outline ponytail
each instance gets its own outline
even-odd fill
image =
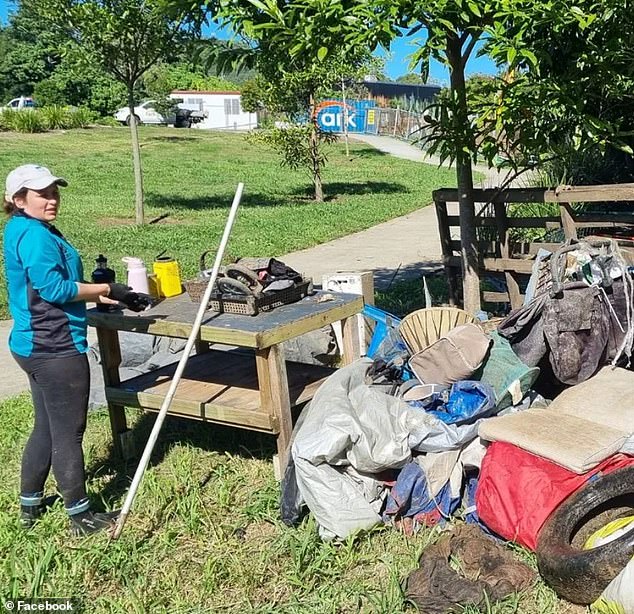
[[[6,215],[13,215],[18,209],[13,200],[8,200],[6,193],[3,199],[3,209]],[[13,199],[15,199],[15,196],[22,196],[26,194],[26,189],[24,188],[13,195]]]

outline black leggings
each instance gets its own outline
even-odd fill
[[[85,353],[68,357],[23,357],[13,354],[18,364],[28,374],[34,407],[34,428],[27,442],[22,458],[21,491],[22,495],[42,492],[51,467],[67,508],[86,497],[84,464],[82,441],[86,423],[90,378],[88,361]]]

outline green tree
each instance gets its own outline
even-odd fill
[[[143,180],[137,125],[134,109],[136,102],[136,89],[144,73],[160,60],[174,57],[186,42],[199,32],[199,23],[194,18],[197,12],[192,13],[191,9],[166,9],[163,0],[37,0],[39,13],[63,30],[71,43],[70,51],[76,55],[89,53],[98,58],[102,67],[126,88],[127,102],[130,112],[130,124],[135,182],[135,216],[137,225],[144,223]]]
[[[54,28],[38,14],[36,3],[32,0],[22,0],[18,6],[17,10],[10,15],[8,25],[0,33],[0,101],[23,95],[32,95],[36,84],[40,81],[50,76],[60,60],[59,45]]]
[[[362,44],[344,44],[331,25],[336,16],[327,0],[304,0],[290,4],[279,3],[275,0],[239,0],[235,2],[210,2],[208,6],[217,22],[231,28],[244,43],[240,46],[217,46],[213,59],[219,69],[247,67],[256,68],[266,86],[260,89],[266,93],[265,107],[276,113],[284,113],[295,123],[301,116],[308,117],[308,130],[294,129],[284,134],[272,133],[270,141],[280,147],[288,147],[284,160],[290,160],[290,152],[302,150],[298,140],[302,135],[307,139],[307,159],[313,183],[315,200],[323,201],[322,170],[326,160],[322,146],[332,138],[319,130],[316,114],[316,106],[321,95],[339,88],[341,80],[358,74],[368,61],[367,47]],[[339,14],[342,7],[336,2],[331,4]]]
[[[619,49],[624,42],[624,35],[617,35],[619,15],[629,23],[633,20],[618,0],[611,0],[613,28],[597,27],[605,3],[592,0],[433,0],[424,3],[402,0],[398,8],[401,23],[409,25],[411,34],[423,28],[428,35],[413,57],[413,65],[420,65],[423,76],[427,76],[431,58],[443,63],[450,71],[450,88],[439,102],[432,124],[430,152],[455,161],[459,196],[464,299],[465,307],[472,312],[480,309],[480,299],[473,191],[472,164],[483,158],[491,166],[500,151],[512,152],[520,162],[573,138],[577,147],[589,146],[599,140],[619,140],[619,128],[598,116],[588,100],[606,100],[599,92],[604,86],[614,91],[613,82],[623,83],[622,73],[630,46]],[[491,80],[477,79],[470,87],[465,76],[468,63],[474,56],[488,54],[498,63],[501,73]],[[606,36],[610,39],[606,49],[600,49]],[[622,62],[612,62],[613,52]]]
[[[82,54],[81,62],[64,52],[65,38],[64,32],[39,13],[37,3],[32,0],[22,0],[17,6],[17,10],[10,15],[8,27],[0,30],[0,102],[19,95],[33,95],[39,106],[54,104],[63,105],[86,106],[102,115],[110,114],[124,103],[125,96],[120,85],[102,69],[95,57],[90,54]]]
[[[85,106],[103,116],[110,115],[124,104],[126,100],[126,90],[124,86],[105,72],[94,57],[84,57],[79,62],[74,55],[70,54],[63,57],[50,76],[35,85],[33,94],[38,104],[42,106],[53,104],[77,106]]]
[[[446,65],[450,73],[450,87],[432,119],[431,148],[442,157],[455,160],[460,199],[461,247],[465,307],[471,311],[479,310],[480,298],[471,164],[483,157],[490,165],[501,149],[521,153],[520,159],[532,152],[544,152],[565,145],[579,149],[590,145],[616,143],[627,152],[632,135],[630,106],[634,99],[632,54],[634,31],[634,12],[621,0],[429,0],[423,3],[412,0],[295,0],[290,5],[280,0],[214,0],[205,5],[216,15],[227,17],[239,34],[257,42],[253,54],[271,57],[270,70],[312,60],[323,60],[334,49],[345,55],[361,47],[372,50],[378,45],[385,47],[407,27],[410,35],[424,29],[426,37],[413,58],[412,67],[420,66],[425,81],[432,58]],[[467,92],[466,66],[474,56],[489,54],[503,72],[491,83]],[[187,0],[170,0],[176,4]]]
[[[218,91],[239,91],[239,86],[235,83],[224,78],[207,74],[203,71],[182,63],[170,64],[161,62],[156,64],[147,71],[143,78],[143,87],[149,98],[156,101],[157,112],[167,115],[174,113],[178,100],[169,98],[170,93],[175,90]]]
[[[264,85],[260,79],[255,78],[244,82],[241,87],[241,106],[244,111],[251,113],[256,113],[264,108],[264,100],[266,96],[264,89]]]
[[[426,82],[424,82],[420,73],[407,73],[396,78],[396,83],[410,84],[417,85],[422,85]]]
[[[581,152],[588,148],[615,146],[632,154],[634,127],[634,68],[631,49],[634,45],[634,16],[628,4],[618,0],[579,0],[573,3],[566,0],[556,0],[538,5],[542,12],[532,19],[523,12],[531,7],[519,2],[513,19],[506,18],[507,26],[502,35],[498,28],[489,27],[492,38],[486,52],[499,63],[507,66],[506,78],[498,80],[499,100],[496,111],[498,126],[512,144],[514,140],[524,157],[530,152],[545,151],[549,154],[574,149]],[[513,139],[515,134],[522,134],[522,139]]]

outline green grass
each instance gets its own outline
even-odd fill
[[[149,263],[164,249],[179,260],[185,278],[196,275],[200,253],[217,248],[237,182],[245,182],[245,195],[228,245],[228,257],[255,256],[278,256],[358,231],[429,204],[432,190],[455,182],[453,171],[390,157],[366,146],[352,146],[350,159],[345,157],[342,145],[333,145],[324,175],[326,202],[317,204],[310,199],[311,185],[308,175],[280,168],[278,157],[265,147],[246,143],[243,135],[144,127],[140,131],[145,181],[147,220],[158,220],[141,228],[134,226],[134,191],[128,130],[123,128],[101,128],[39,134],[0,134],[0,177],[21,163],[39,162],[68,179],[70,186],[63,190],[61,211],[56,224],[81,253],[87,276],[92,271],[97,254],[104,253],[117,271],[119,280],[123,278],[122,255],[136,255]],[[5,284],[0,280],[0,315],[6,317]]]
[[[81,599],[87,611],[111,614],[122,612],[309,614],[356,612],[394,614],[416,611],[403,601],[403,582],[426,546],[438,537],[437,530],[420,532],[414,539],[383,528],[338,544],[321,542],[310,516],[297,528],[287,528],[278,519],[279,486],[274,482],[271,456],[275,449],[273,437],[168,417],[122,538],[109,544],[103,535],[84,540],[69,538],[64,511],[59,503],[29,532],[18,525],[19,458],[31,427],[32,407],[27,395],[0,403],[0,596],[71,596]],[[200,251],[216,248],[237,181],[246,182],[245,199],[228,248],[231,256],[280,255],[362,229],[430,203],[432,188],[454,184],[453,172],[388,157],[366,147],[353,147],[351,161],[345,158],[340,147],[334,147],[325,175],[327,202],[318,205],[310,201],[307,177],[279,168],[277,158],[268,150],[247,145],[240,135],[144,128],[141,132],[145,170],[148,219],[166,218],[142,228],[133,227],[133,189],[127,131],[118,128],[35,135],[0,135],[0,176],[22,162],[39,161],[69,179],[58,226],[81,251],[88,273],[97,254],[105,252],[122,276],[121,255],[137,255],[149,262],[163,248],[180,260],[185,277],[194,275]],[[96,509],[120,508],[134,468],[112,458],[107,413],[92,412],[84,444],[90,496]],[[525,595],[515,596],[487,610],[495,614],[582,612],[558,600],[541,582]],[[383,305],[403,314],[420,301],[420,287],[413,282],[380,299]],[[137,412],[129,412],[139,447],[147,439],[153,418]],[[0,310],[7,296],[0,295]]]
[[[385,290],[375,292],[376,306],[401,318],[413,311],[425,307],[425,297],[422,279],[410,279],[395,283]],[[432,306],[446,304],[448,300],[448,286],[445,276],[437,275],[427,275],[427,286],[432,299]]]
[[[84,539],[69,537],[65,513],[59,503],[32,529],[24,532],[18,525],[18,490],[20,455],[31,427],[32,413],[30,398],[25,395],[0,403],[0,567],[0,598],[20,596],[74,597],[82,600],[86,612],[115,614],[125,612],[302,614],[353,613],[399,614],[417,611],[403,601],[402,584],[426,546],[438,538],[438,530],[427,530],[410,539],[391,529],[376,530],[339,543],[321,542],[310,516],[297,528],[287,528],[278,519],[278,487],[272,472],[273,437],[168,417],[124,531],[119,541],[109,543],[103,534]],[[96,508],[109,509],[120,507],[134,466],[112,460],[106,412],[91,412],[84,444],[89,494]],[[558,601],[550,589],[539,582],[531,591],[491,606],[487,611],[496,614],[560,614],[586,611]],[[139,412],[128,411],[138,443],[142,445],[151,429],[152,418]],[[534,567],[533,556],[518,548],[519,555]],[[53,492],[52,479],[46,491]]]

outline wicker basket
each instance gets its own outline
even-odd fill
[[[193,302],[200,303],[202,297],[208,285],[209,279],[200,276],[195,279],[183,281],[183,286]],[[206,257],[212,250],[206,250],[201,255],[199,261],[199,270],[201,273],[207,269],[206,261]],[[224,267],[221,266],[218,274],[220,275],[224,274]]]

